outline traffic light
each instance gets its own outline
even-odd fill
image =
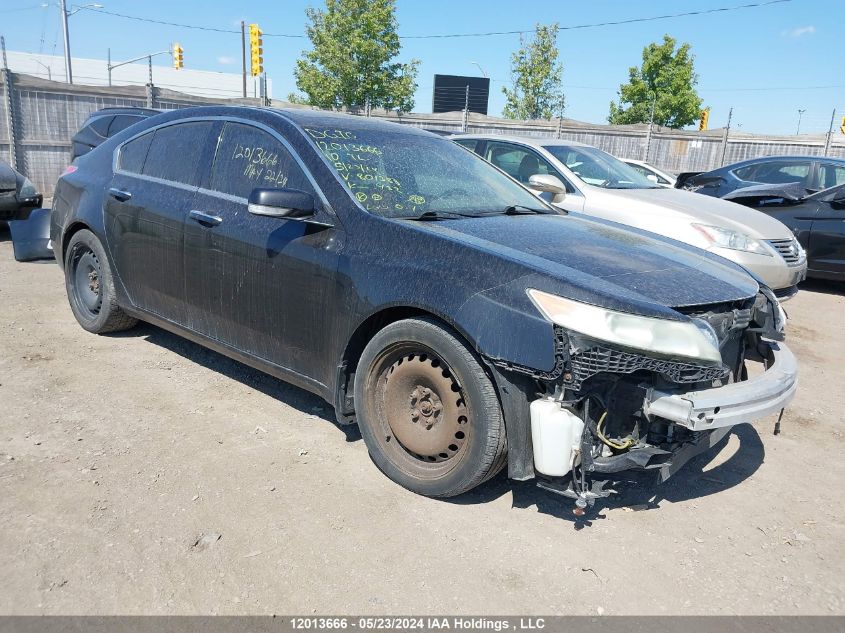
[[[263,71],[263,46],[262,37],[263,33],[257,24],[249,24],[249,35],[251,58],[251,76],[260,76]]]
[[[173,67],[177,70],[182,69],[184,65],[183,60],[183,56],[184,50],[179,43],[175,43],[172,45]]]
[[[699,131],[706,131],[708,128],[709,112],[709,108],[700,112],[700,118]]]
[[[845,117],[843,117],[841,123],[843,124],[840,126],[840,130],[842,134],[845,134]]]

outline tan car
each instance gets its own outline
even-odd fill
[[[745,267],[771,288],[782,301],[797,293],[797,284],[806,277],[807,263],[804,251],[788,227],[772,217],[738,204],[682,190],[660,187],[618,159],[594,147],[571,141],[540,138],[511,137],[487,135],[461,135],[453,137],[454,141],[480,155],[557,207],[598,217],[669,237],[718,254]]]

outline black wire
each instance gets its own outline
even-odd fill
[[[757,8],[794,1],[792,0],[769,0],[765,2],[758,2],[728,7],[715,8],[638,18],[558,27],[558,31],[576,30],[590,28],[621,25],[724,12],[753,8]],[[100,8],[88,7],[91,11],[132,20],[182,28],[221,33],[239,34],[240,30],[214,28],[140,17],[115,12]],[[525,29],[527,30],[497,31],[474,33],[430,34],[400,36],[400,39],[422,39],[445,38],[482,37],[504,35],[519,35],[533,33],[536,29]],[[304,39],[307,35],[299,34],[265,33],[264,37],[277,37],[295,39]]]

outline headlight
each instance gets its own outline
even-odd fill
[[[716,246],[729,249],[754,253],[763,255],[772,256],[772,254],[761,241],[750,237],[742,233],[721,227],[699,224],[692,224],[708,241],[710,246]]]
[[[552,295],[535,289],[528,289],[529,296],[545,318],[562,327],[595,339],[626,347],[667,356],[721,362],[717,336],[711,326],[703,320],[677,321],[642,316],[614,311]]]
[[[18,194],[18,197],[22,199],[25,198],[31,198],[39,195],[34,185],[28,178],[24,178],[24,179]]]

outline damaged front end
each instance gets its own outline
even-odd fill
[[[540,487],[576,500],[575,514],[581,514],[600,497],[609,495],[621,472],[651,471],[663,482],[691,458],[716,444],[735,424],[748,423],[782,411],[796,393],[797,367],[794,357],[782,342],[786,316],[772,292],[763,287],[757,296],[744,301],[676,309],[678,320],[658,319],[607,310],[529,289],[532,301],[555,328],[557,362],[553,371],[534,375],[538,397],[530,403],[531,433],[534,466]],[[527,374],[529,370],[511,365],[507,369]]]

